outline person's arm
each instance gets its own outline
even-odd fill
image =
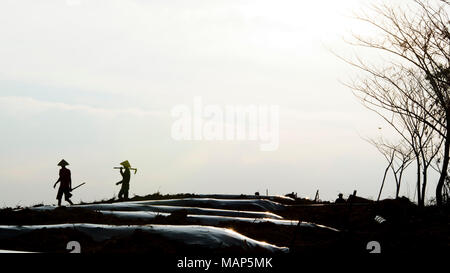
[[[71,173],[69,169],[68,171],[68,175],[69,185],[69,189],[72,190],[72,186]]]
[[[53,187],[54,188],[55,188],[57,184],[61,181],[61,170],[59,173],[59,177],[57,181],[55,183]]]
[[[123,169],[124,168],[120,167],[120,172],[122,176],[123,178],[124,176],[124,174]],[[122,181],[124,180],[117,182],[116,185],[122,184],[123,182]]]

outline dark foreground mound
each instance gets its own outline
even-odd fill
[[[306,254],[338,253],[343,254],[365,254],[369,252],[366,245],[373,240],[379,243],[383,254],[433,253],[447,253],[450,249],[449,208],[438,208],[434,206],[420,208],[405,198],[358,204],[309,204],[287,205],[285,210],[278,213],[286,219],[305,221],[329,226],[339,229],[340,233],[322,229],[307,228],[269,223],[257,223],[233,221],[223,222],[216,226],[228,228],[253,239],[282,247],[290,247],[289,256],[300,256]],[[240,248],[233,247],[216,249],[210,249],[199,246],[188,245],[156,234],[149,234],[138,230],[125,236],[117,236],[104,241],[97,241],[85,234],[73,229],[43,230],[34,231],[12,238],[0,239],[0,249],[47,252],[68,252],[65,245],[70,241],[79,241],[83,248],[83,253],[117,253],[198,254],[238,254],[244,251]],[[26,209],[20,210],[4,209],[0,211],[0,225],[44,225],[66,223],[84,223],[114,225],[142,225],[151,224],[174,225],[186,225],[186,212],[178,211],[166,216],[158,216],[152,219],[143,220],[120,218],[81,208],[58,208],[51,211]]]

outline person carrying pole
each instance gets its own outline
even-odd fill
[[[127,159],[126,161],[125,161],[119,164],[123,166],[121,167],[120,168],[120,173],[123,179],[115,184],[117,185],[121,184],[122,185],[118,195],[119,200],[128,200],[129,191],[130,173],[131,166]]]
[[[62,167],[61,168],[59,172],[59,178],[55,183],[53,187],[54,189],[58,183],[60,183],[60,187],[59,187],[56,199],[58,200],[58,206],[61,206],[62,196],[64,195],[66,201],[71,205],[73,205],[72,201],[70,200],[72,188],[71,174],[70,170],[65,167],[70,164],[69,163],[63,159],[57,165]]]

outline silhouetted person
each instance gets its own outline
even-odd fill
[[[346,201],[343,197],[343,195],[344,194],[340,193],[339,192],[338,197],[335,202],[336,203],[346,203]]]
[[[65,200],[72,205],[73,205],[72,201],[70,200],[72,187],[71,178],[71,174],[70,170],[65,167],[70,164],[63,159],[59,162],[58,166],[62,166],[59,172],[59,178],[55,183],[53,187],[55,188],[58,183],[60,183],[60,187],[59,187],[56,199],[58,200],[58,206],[61,206],[61,202],[63,194],[64,194]]]
[[[122,180],[116,183],[116,185],[122,184],[121,188],[119,192],[118,197],[119,199],[123,199],[128,200],[129,189],[130,175],[130,170],[131,166],[129,162],[127,160],[119,164],[123,166],[123,167],[120,168],[120,173],[122,176]]]

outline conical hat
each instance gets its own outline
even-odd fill
[[[69,163],[63,159],[58,163],[58,166],[64,166],[69,165]]]
[[[128,160],[125,161],[119,164],[127,168],[130,168],[131,166],[129,162],[128,161]]]

